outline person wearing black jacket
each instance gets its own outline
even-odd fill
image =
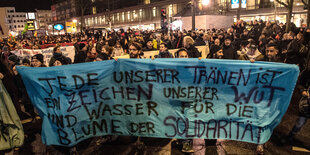
[[[72,63],[72,60],[70,58],[63,55],[60,49],[60,46],[55,46],[57,47],[54,47],[53,51],[53,55],[50,60],[49,65],[50,66],[54,66],[54,64],[56,60],[61,60],[59,61],[63,62],[63,65],[70,64]]]
[[[223,59],[238,59],[238,55],[236,51],[231,44],[231,38],[229,37],[225,37],[225,41],[223,45],[223,55],[224,53]]]
[[[199,58],[201,55],[197,48],[194,46],[194,41],[190,36],[186,36],[185,38],[184,36],[184,40],[183,44],[184,42],[184,47],[185,47],[188,53],[189,58]]]

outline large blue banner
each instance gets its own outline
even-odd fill
[[[227,139],[261,144],[267,142],[274,129],[280,122],[288,107],[299,72],[298,66],[279,63],[259,62],[251,63],[247,61],[223,60],[173,59],[121,59],[117,61],[105,61],[44,68],[17,67],[22,77],[32,102],[39,111],[43,120],[42,131],[43,142],[48,145],[55,145],[72,146],[85,139],[96,136],[109,135],[124,135],[148,137],[179,138]]]

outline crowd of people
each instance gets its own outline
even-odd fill
[[[28,38],[0,39],[0,78],[3,82],[11,97],[17,111],[21,119],[31,118],[35,119],[37,115],[29,99],[21,78],[16,70],[16,66],[20,65],[34,67],[48,67],[43,63],[44,56],[41,54],[37,54],[28,59],[21,59],[10,51],[18,49],[38,49],[53,46],[53,55],[48,64],[50,66],[68,65],[74,63],[83,63],[88,62],[110,60],[114,59],[118,56],[127,55],[131,58],[143,59],[145,52],[158,50],[160,52],[152,58],[201,58],[201,54],[195,46],[206,46],[208,52],[207,59],[225,59],[259,61],[264,61],[294,64],[298,65],[301,72],[298,79],[297,89],[302,96],[300,108],[300,115],[295,125],[286,138],[288,140],[294,137],[306,122],[310,115],[310,110],[309,106],[310,102],[309,96],[310,78],[310,28],[298,28],[292,23],[290,28],[291,32],[285,32],[286,25],[279,23],[274,23],[263,21],[253,21],[248,23],[241,20],[233,24],[229,29],[209,29],[205,30],[201,29],[196,31],[176,30],[169,33],[163,33],[159,30],[152,30],[146,31],[129,29],[125,31],[121,29],[117,31],[98,31],[95,33],[92,31],[69,35],[36,37]],[[60,49],[62,44],[69,44],[74,46],[75,54],[73,62],[69,57],[64,56]],[[257,153],[263,154],[263,145],[257,145]],[[183,150],[185,152],[191,150],[187,142]],[[174,54],[168,51],[172,49],[178,49]],[[23,111],[21,107],[26,108]]]

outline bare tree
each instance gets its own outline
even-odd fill
[[[85,24],[84,21],[85,23],[84,16],[85,14],[87,9],[90,9],[91,5],[92,4],[90,0],[76,0],[76,4],[77,8],[80,12],[80,19],[81,23],[80,28],[80,32],[82,32]]]
[[[307,27],[310,27],[310,0],[307,1],[309,2],[307,2],[304,0],[302,0],[302,1],[305,6],[307,10]]]
[[[287,0],[287,3],[283,2],[279,0],[274,0],[277,2],[282,5],[286,8],[287,8],[288,11],[286,17],[286,32],[289,32],[291,28],[291,21],[293,8],[293,4],[294,0]]]

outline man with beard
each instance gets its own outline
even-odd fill
[[[266,46],[267,47],[266,49],[267,61],[272,62],[283,62],[282,58],[279,55],[279,50],[277,45],[273,43],[271,43]]]
[[[142,49],[140,44],[135,42],[133,42],[129,44],[129,50],[128,48],[130,58],[135,58],[140,59],[144,57],[141,57],[141,55]]]

